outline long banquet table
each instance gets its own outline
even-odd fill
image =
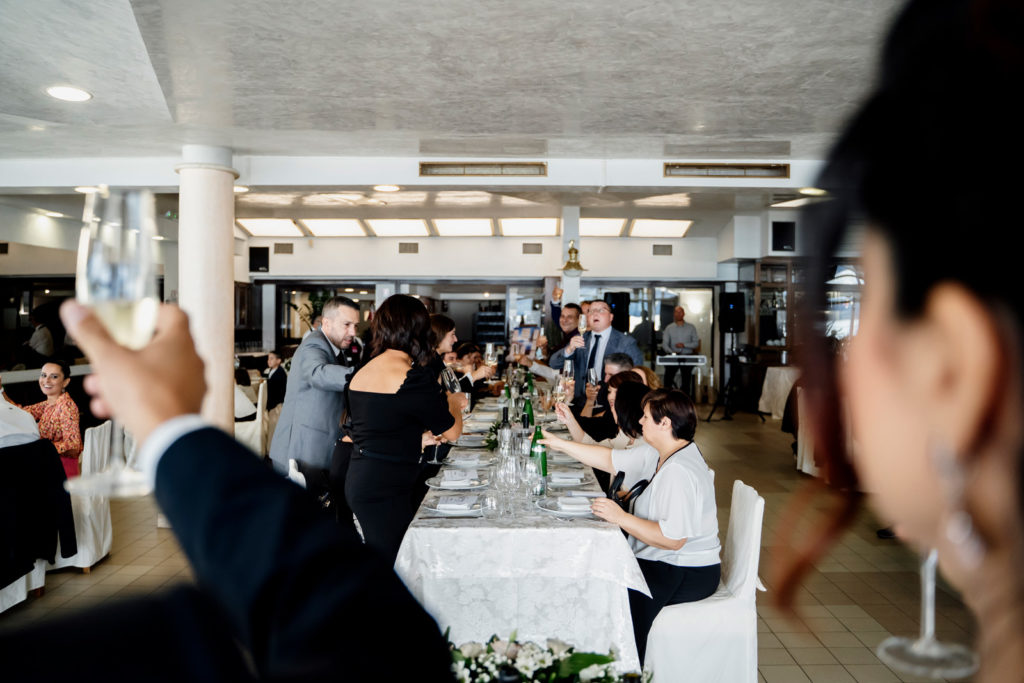
[[[640,670],[632,629],[627,588],[650,593],[632,552],[618,526],[593,518],[562,518],[536,508],[497,518],[442,516],[421,506],[404,538],[394,568],[414,595],[437,620],[442,630],[450,628],[450,639],[457,644],[470,641],[486,642],[493,634],[506,639],[515,631],[519,640],[543,644],[547,638],[558,638],[584,651],[605,652],[615,649],[621,671]],[[455,492],[430,490],[424,504],[441,495]],[[595,483],[582,489],[598,491]],[[482,495],[487,491],[471,491]]]

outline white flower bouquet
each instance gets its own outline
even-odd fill
[[[485,644],[470,642],[457,647],[451,643],[452,670],[459,683],[618,683],[626,681],[648,681],[650,676],[637,674],[618,675],[614,667],[615,653],[601,654],[575,651],[573,647],[556,639],[548,639],[544,648],[532,642],[519,643],[514,632],[507,641],[494,636]]]

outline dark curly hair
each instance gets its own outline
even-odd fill
[[[372,340],[371,345],[371,357],[375,357],[386,350],[392,349],[406,352],[412,359],[414,364],[425,365],[436,355],[430,343],[430,318],[426,308],[419,299],[405,294],[396,294],[387,298],[377,310],[371,323]]]

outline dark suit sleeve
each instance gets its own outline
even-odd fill
[[[636,340],[630,336],[624,334],[621,336],[622,344],[619,352],[625,353],[630,356],[635,365],[639,366],[644,364],[644,357],[637,344]]]
[[[209,427],[184,435],[169,448],[157,466],[156,495],[194,569],[199,584],[223,610],[263,676],[277,678],[372,680],[385,667],[391,680],[450,680],[450,659],[435,621],[418,605],[388,565],[366,548],[355,533],[338,526],[303,489],[270,472],[248,451],[223,432]]]

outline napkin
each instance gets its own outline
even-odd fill
[[[557,500],[558,507],[562,510],[573,511],[579,511],[590,510],[590,501],[588,498],[560,496]]]
[[[458,496],[441,496],[436,507],[440,511],[467,511],[472,509],[478,498],[476,495],[462,495]]]
[[[580,471],[572,471],[560,470],[550,472],[550,481],[564,483],[578,483],[583,481],[584,473]]]
[[[469,487],[477,477],[477,470],[449,469],[443,470],[442,484],[447,487]]]
[[[480,454],[460,454],[453,457],[450,455],[448,459],[461,465],[459,466],[477,465],[480,460]]]

